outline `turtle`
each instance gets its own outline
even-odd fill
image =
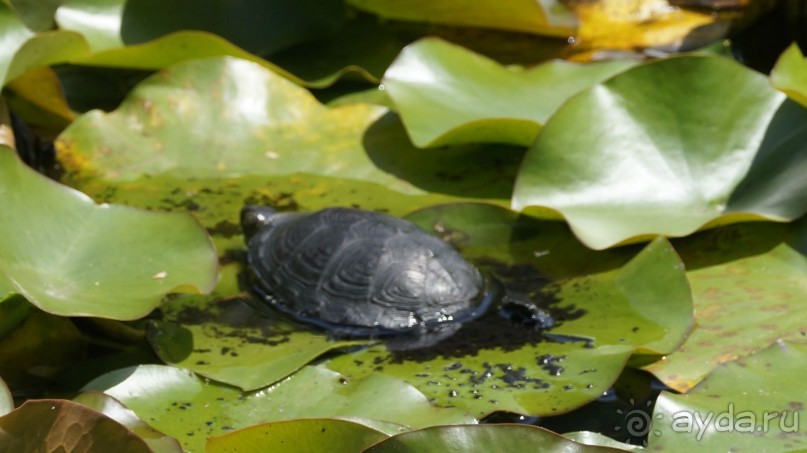
[[[247,243],[247,260],[254,276],[253,291],[273,307],[299,321],[317,326],[343,336],[378,337],[404,333],[441,333],[437,338],[455,332],[461,323],[481,317],[487,310],[494,296],[481,272],[447,243],[406,220],[380,213],[358,209],[335,207],[307,213],[282,213],[265,206],[245,206],[241,213],[241,222]]]

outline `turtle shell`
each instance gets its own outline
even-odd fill
[[[356,333],[410,330],[416,327],[450,323],[475,317],[481,314],[484,289],[484,280],[477,269],[445,242],[428,234],[410,222],[383,214],[355,209],[329,208],[318,212],[298,214],[264,213],[259,217],[260,225],[248,239],[248,259],[256,278],[258,292],[267,296],[279,309],[300,319],[329,327],[350,327]]]

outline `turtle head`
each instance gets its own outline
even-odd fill
[[[272,224],[281,214],[272,208],[264,206],[245,206],[241,211],[240,217],[242,229],[247,240],[260,230]]]

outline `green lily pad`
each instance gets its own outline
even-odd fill
[[[187,296],[164,303],[161,307],[164,321],[151,323],[149,330],[149,341],[163,362],[192,370],[203,376],[248,390],[254,390],[274,383],[292,374],[327,351],[361,343],[344,341],[331,341],[324,335],[290,323],[282,318],[258,312],[249,303],[250,295],[239,293],[236,280],[241,266],[229,265],[222,274],[223,278],[213,297]]]
[[[728,59],[710,56],[684,56],[661,60],[631,69],[570,99],[550,120],[524,159],[514,190],[513,206],[520,210],[532,206],[554,209],[566,218],[577,236],[590,247],[599,249],[652,235],[685,236],[709,224],[734,222],[751,219],[792,220],[807,210],[804,178],[786,180],[785,176],[804,167],[803,153],[807,139],[807,112],[770,87],[765,77]]]
[[[757,353],[740,360],[719,366],[701,383],[686,394],[680,395],[662,392],[656,403],[652,428],[648,441],[648,449],[655,451],[680,451],[684,450],[709,451],[802,451],[807,445],[807,433],[799,425],[805,414],[804,376],[807,371],[807,345],[780,341]]]
[[[7,3],[11,5],[27,28],[37,31],[47,31],[53,28],[54,22],[53,16],[55,12],[62,0],[9,0]]]
[[[793,43],[782,53],[770,74],[770,80],[772,85],[785,93],[792,99],[804,106],[807,106],[807,61],[797,43]]]
[[[77,55],[81,55],[89,51],[87,43],[79,33],[68,31],[50,31],[37,34],[27,28],[6,3],[0,2],[0,40],[4,43],[0,48],[0,86],[22,75],[29,70],[56,63],[65,62]]]
[[[377,14],[381,17],[404,20],[490,28],[565,37],[571,34],[576,23],[574,16],[565,6],[554,0],[543,0],[539,2],[528,0],[521,0],[508,3],[505,8],[501,3],[488,0],[477,1],[472,4],[458,0],[448,0],[432,3],[426,3],[416,0],[348,0],[348,4]]]
[[[71,30],[81,33],[88,43],[93,52],[124,46],[120,35],[122,14],[128,0],[66,0],[57,8],[54,18],[59,27],[64,30]]]
[[[39,68],[27,72],[9,83],[6,87],[4,94],[10,109],[27,125],[40,136],[46,139],[52,140],[70,123],[76,118],[71,111],[63,92],[63,88],[53,70],[49,68]]]
[[[189,215],[145,212],[122,206],[96,205],[85,195],[54,182],[26,167],[11,149],[0,146],[0,239],[0,270],[29,301],[48,312],[66,316],[94,316],[118,319],[132,319],[144,316],[155,307],[162,296],[171,291],[210,291],[218,277],[216,255],[209,239]]]
[[[244,393],[235,388],[200,378],[187,371],[167,366],[150,365],[120,370],[104,375],[89,383],[84,390],[99,390],[119,400],[153,427],[179,440],[187,451],[202,451],[205,438],[225,434],[231,431],[261,423],[298,418],[343,417],[377,418],[415,427],[456,423],[475,423],[473,418],[456,409],[435,408],[429,404],[425,397],[412,387],[391,377],[380,375],[361,380],[347,379],[335,372],[318,367],[306,367],[283,382],[254,392]]]
[[[697,325],[681,348],[664,359],[644,367],[668,386],[682,392],[689,390],[721,363],[736,360],[761,350],[779,339],[794,340],[802,338],[807,332],[807,308],[803,303],[807,296],[804,284],[804,276],[807,266],[807,221],[801,220],[794,224],[786,225],[759,223],[734,225],[704,232],[692,237],[676,241],[676,249],[680,252],[688,270],[687,275],[692,285]]]
[[[503,424],[499,425],[451,426],[438,426],[396,435],[365,450],[369,453],[400,452],[436,452],[445,451],[480,452],[505,451],[556,452],[603,452],[622,451],[616,449],[580,444],[550,431],[535,426]]]
[[[308,453],[356,453],[388,437],[386,434],[360,424],[344,420],[332,419],[300,419],[256,425],[221,436],[208,439],[205,451],[209,453],[219,453],[243,451],[276,451]]]
[[[559,321],[557,325],[541,331],[512,322],[493,313],[463,326],[457,333],[433,347],[411,351],[391,351],[381,345],[332,358],[326,365],[350,377],[384,374],[394,376],[412,384],[438,405],[463,408],[480,418],[497,410],[543,416],[567,412],[599,397],[617,378],[629,356],[635,353],[656,355],[671,352],[682,342],[692,324],[691,298],[680,260],[666,241],[660,238],[637,254],[635,249],[606,252],[591,251],[576,241],[563,223],[536,220],[499,207],[477,204],[443,206],[415,212],[407,218],[455,243],[465,256],[477,263],[483,272],[500,280],[508,297],[525,298],[549,311]]]
[[[178,441],[154,429],[138,418],[136,414],[121,403],[108,395],[98,392],[89,391],[79,394],[73,401],[88,407],[97,411],[116,421],[127,428],[143,440],[153,451],[163,453],[182,453],[182,449]]]
[[[631,61],[618,61],[590,64],[572,63],[560,60],[548,62],[529,69],[515,66],[502,66],[492,60],[441,40],[432,38],[419,41],[405,48],[384,75],[383,83],[390,97],[394,102],[412,140],[419,147],[436,146],[455,143],[496,142],[527,146],[534,141],[542,126],[562,103],[575,94],[636,64]]]
[[[142,439],[114,420],[80,404],[66,400],[45,399],[27,401],[19,408],[10,413],[0,417],[0,429],[3,433],[0,446],[5,451],[68,451],[87,452],[114,451],[124,453],[146,453],[152,451]]]
[[[103,202],[114,201],[152,209],[190,209],[215,236],[220,232],[229,237],[216,242],[220,250],[244,247],[238,229],[238,212],[245,203],[270,204],[285,209],[316,209],[331,205],[353,205],[400,214],[419,207],[465,197],[507,203],[523,150],[504,146],[466,146],[443,149],[439,154],[412,146],[399,120],[384,107],[361,103],[329,108],[318,103],[308,91],[252,62],[227,58],[188,61],[161,72],[140,84],[117,111],[107,114],[94,110],[77,119],[57,140],[57,156],[67,171],[64,181]]]

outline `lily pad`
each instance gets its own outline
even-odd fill
[[[42,137],[51,140],[76,118],[66,101],[61,84],[54,71],[49,68],[39,68],[27,72],[9,83],[4,94],[11,110]]]
[[[0,429],[3,433],[0,444],[6,451],[64,451],[87,452],[115,451],[123,453],[146,453],[152,451],[145,442],[118,422],[80,404],[65,400],[29,400],[13,412],[0,417]]]
[[[631,69],[570,99],[550,120],[524,159],[514,190],[513,206],[520,210],[532,206],[554,209],[566,218],[578,237],[595,250],[653,235],[685,236],[707,225],[753,219],[792,220],[807,210],[806,183],[803,179],[787,180],[782,176],[803,167],[807,133],[807,110],[789,101],[769,85],[765,77],[726,58],[710,56],[685,56],[665,59]]]
[[[508,451],[555,452],[615,452],[621,450],[604,447],[590,446],[575,442],[550,431],[535,426],[502,424],[500,425],[453,426],[438,426],[396,435],[365,450],[369,453],[400,452],[426,452],[451,451],[474,452]]]
[[[288,379],[276,385],[245,394],[235,388],[200,378],[187,371],[167,366],[148,365],[116,371],[102,376],[88,384],[85,390],[99,390],[119,400],[155,428],[180,440],[186,450],[202,452],[205,438],[225,434],[231,431],[261,423],[299,418],[338,417],[354,417],[377,418],[415,427],[456,423],[475,423],[474,419],[459,410],[432,407],[423,395],[409,385],[387,376],[380,375],[361,380],[347,379],[335,372],[318,367],[306,367]]]
[[[788,95],[792,99],[804,106],[807,106],[807,61],[797,43],[792,43],[780,57],[770,74],[771,84]]]
[[[424,2],[417,0],[347,0],[350,5],[375,13],[382,17],[394,19],[499,29],[565,37],[570,35],[576,23],[574,15],[560,2],[553,0],[542,0],[538,2],[530,0],[521,0],[510,2],[504,8],[501,3],[488,0],[477,1],[472,4],[458,0],[446,0],[438,3]]]
[[[229,239],[216,242],[221,250],[244,246],[238,232],[238,212],[244,203],[273,205],[282,209],[315,209],[331,205],[354,205],[401,214],[422,206],[467,197],[506,203],[523,150],[504,146],[454,146],[437,153],[413,147],[399,120],[384,107],[360,103],[331,108],[319,104],[308,91],[256,64],[228,57],[185,62],[163,71],[141,83],[117,111],[107,114],[95,110],[80,117],[57,139],[57,157],[67,171],[64,181],[101,201],[121,202],[147,208],[193,210],[202,223],[213,232],[224,230]]]
[[[668,386],[682,392],[689,390],[722,363],[740,359],[763,349],[780,339],[791,341],[802,338],[807,332],[807,309],[804,305],[807,295],[804,285],[804,276],[807,264],[807,221],[801,220],[794,224],[788,225],[760,223],[734,225],[703,232],[693,237],[675,241],[676,249],[680,252],[688,270],[687,274],[693,289],[697,326],[680,349],[661,360],[644,367]]]
[[[360,424],[344,420],[334,419],[300,419],[279,422],[260,424],[224,435],[208,439],[205,451],[209,453],[219,453],[243,451],[276,451],[308,453],[353,453],[358,452],[388,437],[386,434]]]
[[[209,239],[191,217],[181,214],[144,212],[127,207],[95,204],[85,195],[54,182],[26,167],[10,148],[0,147],[0,239],[0,271],[13,283],[15,290],[39,307],[51,313],[67,316],[94,316],[118,319],[132,319],[144,316],[156,306],[162,296],[171,291],[210,291],[217,280],[216,254]]]
[[[29,70],[57,63],[65,62],[77,55],[81,55],[89,51],[87,43],[79,33],[61,30],[45,32],[37,34],[27,28],[17,16],[8,4],[0,1],[0,40],[4,43],[0,49],[0,86],[22,75]]]
[[[799,425],[805,414],[804,376],[807,371],[807,344],[778,341],[764,350],[740,360],[721,365],[710,374],[708,378],[686,394],[680,395],[662,392],[656,403],[652,428],[648,441],[648,449],[655,451],[681,451],[686,448],[700,451],[758,451],[767,450],[788,451],[803,450],[807,444],[807,434]]]
[[[153,451],[163,453],[182,453],[182,449],[178,441],[154,429],[138,418],[136,414],[121,403],[113,398],[102,393],[89,391],[80,394],[72,400],[97,411],[116,421],[130,430],[143,440]]]
[[[622,451],[630,451],[641,452],[645,450],[640,446],[622,443],[604,435],[599,433],[587,431],[577,431],[579,432],[565,433],[562,436],[576,442],[587,445],[594,446],[610,447]]]
[[[384,75],[383,83],[390,97],[394,102],[412,140],[419,147],[436,146],[455,143],[496,142],[527,146],[534,141],[542,126],[559,106],[573,95],[636,64],[632,61],[616,61],[603,63],[583,64],[555,60],[527,69],[515,66],[502,66],[492,60],[441,40],[429,38],[417,42],[405,48]]]
[[[222,281],[213,297],[187,296],[162,304],[163,321],[150,324],[148,339],[163,362],[192,370],[203,376],[236,386],[248,391],[257,389],[274,383],[292,374],[327,351],[361,343],[344,341],[331,341],[323,334],[292,324],[280,317],[257,311],[251,306],[249,294],[240,293],[236,281],[240,266],[230,265],[225,268]]]
[[[537,304],[557,319],[557,324],[543,330],[521,325],[493,313],[465,325],[456,333],[433,347],[410,351],[393,351],[377,346],[333,358],[325,365],[350,377],[384,374],[394,376],[414,385],[437,405],[463,408],[480,418],[497,410],[543,416],[564,413],[594,400],[612,385],[632,353],[657,354],[671,352],[682,342],[692,324],[691,296],[680,261],[667,241],[659,239],[637,254],[634,249],[614,252],[594,252],[578,243],[563,223],[534,220],[496,206],[467,204],[444,206],[418,211],[407,218],[452,242],[487,274],[500,281],[505,295]]]

